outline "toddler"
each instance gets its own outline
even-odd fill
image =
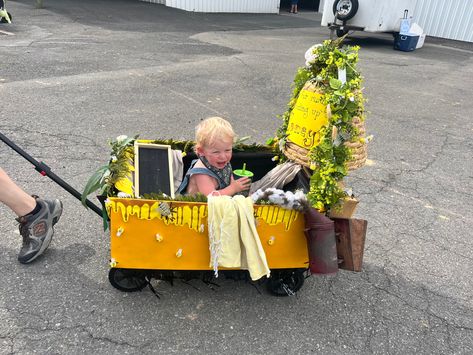
[[[234,195],[238,193],[249,189],[251,181],[248,177],[244,177],[234,180],[232,172],[232,168],[230,163],[235,134],[230,123],[222,118],[218,117],[209,117],[196,126],[195,149],[198,159],[192,161],[191,165],[178,189],[177,193],[184,194],[192,194],[201,193],[207,196],[216,191],[221,195]]]

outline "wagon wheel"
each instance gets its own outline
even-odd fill
[[[344,30],[340,29],[337,29],[336,32],[337,37],[342,37],[348,33],[349,31],[345,29]]]
[[[139,270],[129,269],[111,268],[109,272],[109,280],[112,286],[121,291],[128,292],[133,292],[142,290],[146,286],[148,285],[148,281],[146,280],[146,276],[144,272]]]
[[[280,270],[272,271],[270,278],[268,279],[267,288],[269,292],[276,296],[291,296],[295,294],[302,286],[304,282],[304,270],[299,270]]]
[[[358,0],[335,0],[333,4],[333,12],[339,20],[344,21],[346,21],[354,17],[358,10],[359,4],[358,5]]]

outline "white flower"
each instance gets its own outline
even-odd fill
[[[296,190],[295,194],[293,195],[295,195],[295,199],[299,200],[300,201],[306,201],[307,197],[306,196],[302,190]]]
[[[283,205],[285,201],[285,197],[284,193],[277,192],[279,193],[271,195],[268,198],[270,202],[271,202],[278,205]]]
[[[132,196],[124,192],[119,191],[121,192],[118,192],[117,197],[120,198],[128,198]]]
[[[263,197],[264,193],[261,189],[259,189],[251,195],[251,197],[253,201],[253,203],[255,203],[260,199]]]
[[[306,51],[305,56],[306,61],[306,65],[309,66],[315,61],[318,56],[316,52],[318,47],[322,46],[322,44],[315,44]]]
[[[285,147],[286,141],[285,139],[281,139],[281,141],[280,139],[278,143],[279,147],[279,150],[283,151]]]
[[[127,139],[128,137],[125,135],[121,135],[117,137],[116,140],[119,144],[120,143]]]

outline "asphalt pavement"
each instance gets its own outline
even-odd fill
[[[342,271],[331,277],[310,276],[296,297],[272,297],[260,286],[228,280],[217,280],[218,286],[210,287],[198,281],[154,284],[161,296],[159,300],[147,289],[137,293],[123,293],[113,288],[108,281],[109,238],[97,216],[51,180],[39,175],[26,160],[0,142],[0,164],[27,192],[63,199],[65,209],[49,250],[32,265],[23,266],[15,260],[21,243],[13,213],[3,207],[0,216],[0,354],[176,354],[473,354],[473,260],[472,256],[473,126],[473,45],[428,37],[423,48],[408,53],[393,50],[390,34],[354,33],[346,42],[361,45],[359,66],[364,76],[368,134],[375,136],[368,148],[368,165],[351,173],[346,182],[361,200],[355,216],[369,221],[363,272],[357,273]],[[33,1],[11,0],[6,3],[15,23],[0,25],[0,131],[80,191],[93,171],[109,160],[108,140],[122,134],[151,138],[192,139],[195,124],[204,117],[215,115],[228,116],[240,136],[250,135],[256,143],[273,136],[287,105],[295,72],[304,62],[305,49],[329,37],[328,29],[320,27],[320,14],[303,10],[296,16],[282,11],[280,15],[248,14],[198,14],[133,0],[44,0],[44,8],[36,9]]]

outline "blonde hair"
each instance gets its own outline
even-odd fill
[[[196,144],[195,148],[206,147],[212,146],[216,141],[221,140],[227,138],[233,142],[235,138],[235,133],[230,123],[224,119],[220,117],[209,117],[200,122],[196,127],[196,133],[195,140]]]

